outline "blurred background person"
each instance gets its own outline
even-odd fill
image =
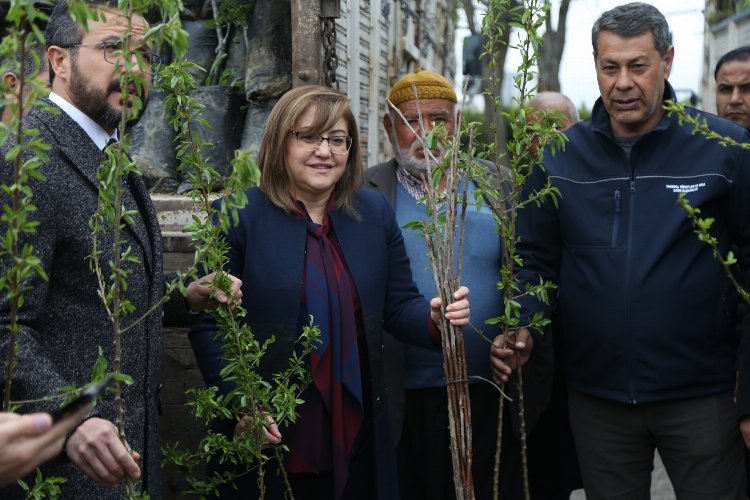
[[[529,119],[533,122],[540,122],[544,116],[548,118],[548,124],[555,127],[558,131],[564,131],[579,121],[580,117],[577,109],[572,101],[566,95],[553,91],[544,91],[537,93],[529,102],[529,106],[535,111],[530,114]],[[533,138],[531,153],[537,155],[539,146],[537,138]]]
[[[716,99],[717,115],[735,122],[744,128],[750,130],[750,46],[742,46],[726,53],[717,62],[714,73],[716,84]]]
[[[4,99],[13,100],[17,106],[19,94],[23,96],[24,103],[23,116],[27,113],[30,106],[28,99],[32,89],[30,80],[34,79],[45,84],[45,88],[49,90],[49,76],[48,61],[46,55],[46,47],[41,45],[28,47],[23,59],[24,84],[22,89],[22,79],[20,75],[20,68],[0,56],[0,68],[5,68],[2,77],[2,88]],[[12,107],[6,104],[2,109],[2,122],[6,124],[11,120]]]
[[[572,491],[583,487],[578,466],[577,456],[570,425],[570,420],[568,412],[565,359],[563,355],[564,349],[564,339],[560,316],[555,312],[548,330],[552,340],[554,359],[552,390],[549,406],[543,411],[536,426],[530,436],[528,453],[530,482],[532,498],[540,500],[568,500]],[[580,121],[578,110],[570,99],[563,94],[552,91],[538,92],[530,101],[529,105],[534,111],[528,115],[532,122],[544,121],[562,132]],[[531,154],[538,154],[539,140],[533,137]]]
[[[722,117],[733,121],[744,128],[750,131],[750,46],[741,46],[726,53],[718,61],[715,68],[717,114]],[[745,452],[745,462],[746,474],[750,479],[750,452],[746,447]],[[747,484],[747,495],[750,499],[750,480]]]

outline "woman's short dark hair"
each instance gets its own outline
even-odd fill
[[[286,153],[288,141],[295,140],[293,133],[297,121],[310,107],[315,110],[314,119],[307,131],[313,134],[320,134],[331,128],[343,118],[347,125],[348,133],[352,138],[352,144],[344,173],[335,186],[337,207],[356,217],[353,200],[355,190],[361,187],[364,176],[360,152],[358,128],[347,97],[341,93],[327,87],[311,85],[294,88],[283,95],[271,111],[257,157],[258,166],[261,172],[260,188],[273,204],[291,213],[298,209],[293,193],[292,179],[289,174]]]

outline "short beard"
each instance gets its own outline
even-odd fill
[[[110,83],[105,91],[89,86],[75,69],[74,70],[70,82],[68,93],[74,105],[95,122],[106,129],[110,129],[118,127],[122,117],[122,112],[117,110],[106,100],[113,91],[119,90],[119,81],[115,80]],[[75,62],[72,68],[76,68]]]
[[[410,174],[417,179],[422,179],[429,180],[431,169],[433,162],[429,156],[422,158],[416,157],[416,150],[421,146],[417,138],[409,148],[399,148],[397,141],[392,141],[392,145],[394,149],[396,159],[401,167],[405,169]],[[440,161],[443,155],[442,147],[436,156],[436,160]]]
[[[114,92],[120,91],[120,82],[118,77],[112,80],[104,91],[89,85],[79,74],[76,58],[72,58],[72,67],[70,83],[68,90],[68,94],[74,105],[95,122],[105,129],[114,129],[118,128],[122,119],[122,112],[114,108],[108,101],[108,97]],[[131,106],[127,101],[127,95],[123,93],[123,106]],[[143,108],[145,108],[147,101],[144,96],[143,101]],[[129,121],[135,120],[136,116],[129,116]]]

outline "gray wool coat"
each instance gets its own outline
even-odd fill
[[[88,222],[97,207],[97,170],[104,156],[82,128],[63,112],[54,114],[35,107],[24,120],[25,127],[38,129],[42,139],[52,147],[41,170],[47,180],[32,182],[33,201],[37,209],[31,217],[40,223],[35,233],[24,237],[24,242],[30,243],[49,279],[34,275],[29,281],[22,310],[17,344],[20,348],[13,373],[12,398],[16,400],[38,398],[55,393],[59,387],[71,384],[78,386],[91,381],[91,372],[100,347],[109,361],[109,370],[113,369],[113,328],[97,291],[97,282],[88,262],[93,245]],[[133,377],[135,384],[123,387],[125,431],[130,447],[141,454],[142,486],[155,499],[161,498],[158,402],[163,313],[185,320],[187,310],[183,298],[173,297],[163,311],[160,307],[144,321],[122,335],[123,372]],[[125,317],[122,324],[127,325],[162,298],[164,291],[161,232],[143,179],[130,175],[130,190],[125,189],[123,202],[126,208],[138,211],[133,224],[126,227],[121,235],[140,263],[129,265],[128,289],[124,296],[133,303],[136,312]],[[123,488],[112,490],[100,486],[81,472],[64,454],[42,467],[44,475],[58,475],[68,478],[62,486],[63,498],[88,499],[122,498]],[[0,296],[0,359],[7,359],[10,304],[6,295]],[[89,414],[115,422],[113,397],[108,393]],[[112,257],[112,232],[108,231],[103,239],[101,263],[105,270]],[[3,184],[9,183],[14,167],[5,160],[6,144],[0,159],[0,176]],[[47,411],[59,405],[60,401],[22,406],[21,412]],[[9,498],[21,494],[16,486],[0,491],[0,497]],[[5,234],[5,227],[0,223],[0,234]],[[2,202],[7,203],[7,196],[2,192]]]

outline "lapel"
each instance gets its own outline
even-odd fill
[[[128,210],[135,210],[134,226],[128,225],[127,229],[133,234],[143,248],[143,253],[146,258],[146,267],[149,274],[153,275],[154,260],[156,255],[160,255],[161,235],[156,212],[144,181],[141,175],[129,174],[128,179],[129,188],[123,189],[123,203]]]
[[[372,172],[368,177],[368,182],[373,189],[385,195],[393,208],[395,205],[396,173],[397,164],[395,159],[391,159],[386,163],[378,166],[372,167]]]
[[[63,168],[68,165],[83,178],[90,186],[94,194],[98,197],[98,186],[97,171],[104,159],[104,155],[85,132],[68,114],[61,110],[50,101],[45,99],[47,105],[55,107],[59,110],[59,114],[45,114],[39,118],[42,125],[47,128],[61,154],[66,158],[67,162],[55,166]],[[139,244],[145,257],[145,265],[148,273],[152,275],[155,246],[161,243],[159,239],[158,224],[153,206],[144,183],[140,175],[136,176],[131,175],[128,181],[134,189],[123,188],[122,203],[125,208],[136,212],[133,223],[126,226],[126,230]],[[139,210],[139,205],[134,196],[133,192],[138,194],[144,210]],[[156,232],[152,225],[157,223]]]
[[[288,213],[272,204],[258,188],[254,187],[247,191],[248,203],[240,212],[239,223],[231,228],[228,237],[231,246],[236,246],[236,251],[229,252],[231,270],[243,279],[243,290],[246,295],[254,299],[246,302],[250,322],[269,323],[278,322],[282,317],[285,321],[295,323],[300,313],[300,294],[301,278],[304,273],[306,234],[306,220]],[[273,289],[273,294],[266,291],[270,285]]]
[[[368,288],[366,284],[371,278],[372,269],[371,262],[379,260],[379,248],[373,238],[381,231],[380,227],[372,228],[373,221],[369,213],[365,213],[368,207],[357,200],[356,205],[362,220],[356,219],[337,209],[330,212],[330,219],[336,234],[336,238],[342,254],[359,294],[363,296]],[[366,300],[362,300],[362,306],[364,309]],[[368,223],[364,223],[366,219]]]

